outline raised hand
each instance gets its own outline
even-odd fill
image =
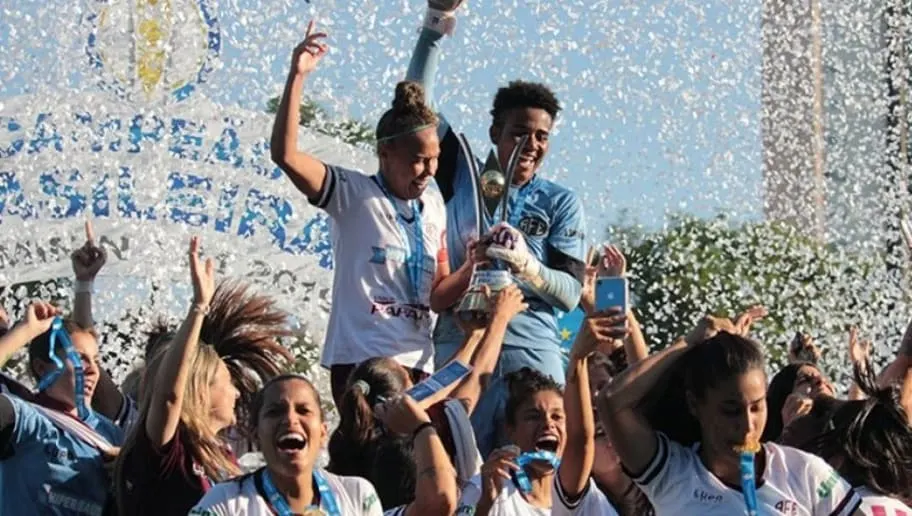
[[[528,309],[528,305],[524,300],[522,292],[515,284],[511,284],[501,290],[495,299],[492,313],[492,317],[503,317],[508,321],[520,313]]]
[[[520,451],[517,446],[506,446],[492,452],[481,468],[482,484],[482,500],[491,505],[503,488],[505,482],[511,478],[511,473],[519,471],[519,467],[516,463],[517,458],[519,457]]]
[[[329,47],[323,41],[328,36],[323,32],[314,32],[314,23],[312,19],[308,25],[305,38],[293,51],[291,67],[294,72],[301,75],[307,75],[316,69],[318,63],[327,52]]]
[[[58,308],[49,303],[39,301],[33,303],[28,307],[25,320],[22,322],[30,335],[37,336],[42,334],[49,330],[54,320],[61,312]]]
[[[464,0],[428,0],[428,4],[429,8],[438,10],[446,12],[452,12],[458,9],[461,4],[464,3]]]
[[[94,232],[91,221],[85,221],[85,229],[86,241],[84,245],[71,253],[71,260],[74,273],[77,281],[92,281],[106,262],[107,254],[105,249],[96,245]]]
[[[210,302],[215,290],[215,283],[214,264],[212,258],[208,258],[202,263],[199,257],[200,238],[195,236],[191,237],[189,254],[191,275],[194,293],[194,304],[208,308]]]
[[[408,394],[402,394],[374,408],[375,416],[390,430],[395,433],[403,435],[411,435],[422,424],[430,421],[428,414]]]
[[[595,288],[600,268],[598,253],[594,247],[590,247],[587,253],[586,262],[581,291],[580,306],[586,314],[594,312],[595,307]]]
[[[809,397],[797,394],[790,394],[787,398],[781,410],[781,415],[783,423],[783,427],[787,427],[795,420],[809,413],[813,407],[813,400]]]
[[[586,357],[598,349],[600,345],[623,339],[628,335],[627,320],[627,315],[618,308],[610,308],[606,310],[588,315],[584,321],[581,330],[578,334],[572,348],[571,353],[578,358]]]
[[[863,365],[866,364],[871,352],[873,345],[871,341],[860,341],[858,338],[858,331],[857,327],[852,327],[850,330],[848,348],[848,356],[850,363]]]
[[[736,331],[742,336],[747,337],[753,323],[767,316],[769,311],[762,305],[756,305],[749,308],[745,311],[737,316],[734,323]]]
[[[616,246],[610,245],[605,245],[603,249],[602,265],[604,273],[599,275],[611,277],[622,277],[626,275],[626,269],[627,265],[625,256],[623,254]]]

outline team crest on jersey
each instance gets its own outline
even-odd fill
[[[527,215],[521,219],[518,225],[518,228],[521,232],[530,237],[541,237],[547,234],[549,229],[548,223],[540,217],[536,215]]]
[[[797,502],[792,500],[782,500],[776,503],[775,507],[779,513],[788,516],[795,516],[799,514],[799,507]]]

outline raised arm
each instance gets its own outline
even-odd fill
[[[60,314],[60,310],[49,303],[35,302],[28,306],[25,320],[18,323],[0,338],[0,367],[3,367],[16,352],[25,347],[36,337],[49,330],[54,318]]]
[[[293,51],[291,67],[277,111],[270,143],[272,159],[286,174],[298,190],[313,202],[320,192],[327,174],[326,167],[321,161],[297,149],[300,114],[300,102],[304,82],[317,65],[329,48],[323,42],[327,35],[321,32],[313,33],[314,25],[312,20],[308,26],[306,37]]]
[[[388,429],[401,435],[410,435],[413,441],[416,470],[415,497],[405,511],[405,516],[449,515],[455,512],[458,498],[456,480],[456,473],[440,437],[436,433],[427,413],[409,395],[402,395],[378,407],[376,414]]]
[[[624,466],[635,475],[641,474],[655,457],[657,450],[657,441],[656,432],[635,408],[643,399],[659,382],[670,368],[683,354],[687,349],[685,345],[676,344],[633,365],[613,380],[601,394],[598,403],[599,417],[611,440]]]
[[[450,396],[463,402],[468,413],[472,414],[495,368],[500,355],[504,338],[509,322],[518,314],[528,309],[528,305],[524,302],[521,290],[514,285],[510,285],[497,295],[490,321],[479,344],[471,357],[472,372],[454,389]]]
[[[106,262],[107,254],[104,248],[96,244],[96,239],[91,221],[86,221],[84,226],[86,239],[84,245],[71,253],[71,261],[75,279],[73,313],[73,319],[80,326],[84,328],[94,328],[95,324],[93,313],[92,300],[94,289],[94,281]],[[117,419],[125,405],[129,403],[109,373],[103,368],[99,367],[99,379],[92,398],[92,408],[112,421]]]
[[[214,266],[211,258],[201,263],[199,257],[199,237],[192,237],[190,243],[190,265],[194,294],[193,303],[188,314],[168,348],[163,358],[163,363],[152,382],[153,393],[145,424],[145,430],[151,442],[159,448],[169,443],[174,437],[178,427],[187,382],[189,377],[191,364],[198,349],[201,326],[215,289]]]
[[[584,493],[589,481],[595,457],[595,424],[592,404],[588,371],[588,358],[597,348],[600,342],[604,341],[624,338],[627,331],[625,325],[625,315],[618,309],[588,316],[571,349],[567,381],[564,393],[564,404],[566,416],[566,444],[564,449],[558,474],[563,493],[569,500],[576,500]]]

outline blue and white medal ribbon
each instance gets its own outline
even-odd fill
[[[285,498],[278,490],[272,480],[268,469],[264,468],[260,472],[263,488],[268,501],[273,510],[280,516],[294,516],[295,514],[291,509]],[[336,499],[326,479],[320,471],[314,470],[313,475],[320,497],[320,506],[312,506],[308,509],[320,509],[329,516],[342,516]]]
[[[758,507],[755,476],[755,453],[752,451],[742,451],[740,455],[740,463],[741,483],[742,491],[746,506],[748,516],[758,516]]]
[[[532,488],[531,483],[525,470],[526,466],[534,462],[547,462],[556,470],[560,463],[560,458],[551,452],[545,451],[536,451],[521,454],[517,459],[516,463],[519,467],[515,474],[516,478],[516,482],[521,492],[527,494],[531,492]]]
[[[72,364],[74,379],[74,401],[78,416],[81,420],[85,420],[89,415],[90,411],[85,404],[85,377],[82,359],[73,347],[72,342],[64,326],[62,318],[56,317],[50,327],[48,358],[55,364],[55,368],[40,379],[38,385],[38,391],[43,392],[53,384],[65,371],[65,364],[57,355],[57,349],[58,343],[66,358]]]
[[[409,223],[398,210],[396,200],[386,187],[383,177],[379,173],[375,176],[377,183],[389,202],[394,214],[406,251],[405,263],[407,268],[408,277],[413,291],[413,303],[420,304],[422,300],[422,282],[424,270],[424,254],[423,221],[417,199],[408,201],[412,214],[412,225],[414,229],[414,235],[415,245],[413,246],[408,235]]]

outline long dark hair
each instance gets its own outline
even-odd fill
[[[727,380],[754,370],[764,371],[765,365],[764,356],[759,344],[748,338],[722,331],[711,338],[690,346],[662,383],[648,395],[640,408],[645,414],[654,429],[665,434],[671,439],[687,447],[701,440],[702,432],[699,422],[688,410],[686,393],[690,393],[699,400],[703,399],[708,391],[717,387]]]
[[[869,361],[866,366],[855,365],[854,378],[861,391],[867,395],[867,399],[840,402],[831,412],[831,417],[825,422],[820,434],[806,446],[806,450],[834,463],[842,476],[855,486],[865,486],[882,495],[905,500],[912,498],[912,429],[900,399],[900,389],[894,386],[878,388],[872,365]]]
[[[784,424],[781,413],[788,396],[792,393],[801,368],[807,366],[817,369],[816,365],[810,362],[798,362],[785,365],[770,381],[767,391],[767,405],[768,413],[767,422],[760,441],[766,442],[778,440],[783,432]]]

